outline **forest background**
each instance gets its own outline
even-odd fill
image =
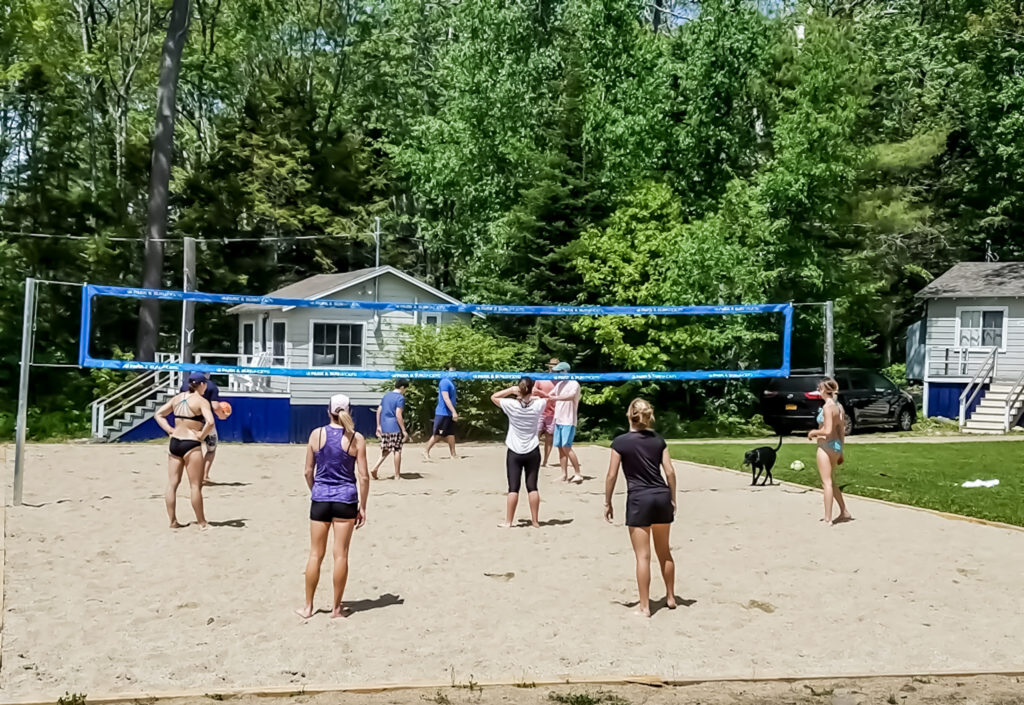
[[[199,290],[262,294],[309,275],[374,265],[374,219],[381,218],[382,260],[468,302],[644,305],[835,301],[839,362],[884,367],[902,361],[905,327],[922,315],[913,293],[957,260],[982,260],[988,250],[1009,261],[1024,255],[1024,17],[1020,0],[815,0],[811,2],[580,0],[194,0],[181,64],[167,238],[160,261],[164,287],[181,288],[181,238],[199,238]],[[10,434],[15,399],[24,277],[124,285],[141,285],[156,88],[172,0],[11,0],[0,5],[0,389],[0,434]],[[589,370],[721,369],[777,366],[779,321],[750,318],[687,321],[649,318],[533,319],[490,317],[482,330],[417,341],[405,356],[427,364],[472,340],[482,360],[535,366],[553,354]],[[588,394],[591,431],[618,426],[622,401],[639,392],[651,396],[676,431],[698,420],[718,429],[744,424],[756,409],[748,384],[706,383],[594,387]],[[89,400],[119,379],[111,372],[46,370],[33,373],[31,429],[35,437],[86,433]],[[38,305],[39,362],[74,361],[79,297],[72,289],[46,288]],[[134,355],[139,309],[126,302],[105,304],[93,336],[100,353]],[[220,307],[200,307],[196,350],[235,351],[237,328]],[[821,365],[821,313],[806,307],[797,318],[795,364]],[[172,307],[162,317],[156,349],[176,350],[180,320]]]

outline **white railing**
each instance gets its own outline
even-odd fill
[[[105,438],[108,428],[112,428],[111,419],[116,420],[139,406],[156,392],[174,393],[181,386],[181,373],[176,371],[155,370],[139,374],[110,393],[92,402],[90,406],[92,433],[93,438]],[[157,353],[154,359],[158,362],[175,362],[179,359],[177,355],[170,353]]]
[[[1016,426],[1024,412],[1024,407],[1015,411],[1016,407],[1022,400],[1022,395],[1024,395],[1024,372],[1022,372],[1012,386],[1007,396],[1005,410],[1004,431],[1008,432]]]
[[[986,347],[927,346],[925,350],[925,379],[958,378],[971,378],[980,372],[990,361],[997,349]]]
[[[197,364],[203,361],[221,361],[226,360],[233,364],[241,366],[266,367],[283,367],[288,365],[274,365],[271,351],[257,351],[253,354],[249,355],[238,353],[196,353],[194,357]],[[228,391],[272,391],[271,379],[275,376],[241,374],[229,374]],[[292,378],[285,376],[284,391],[290,393]],[[292,345],[286,343],[284,359],[288,360]]]
[[[981,364],[977,372],[964,389],[959,398],[959,424],[962,429],[966,422],[966,411],[975,401],[986,383],[990,381],[995,376],[998,348],[992,348]]]

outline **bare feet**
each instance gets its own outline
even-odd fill
[[[845,512],[842,514],[832,522],[833,525],[853,521],[852,515],[848,512]]]
[[[302,608],[295,609],[294,612],[303,619],[307,620],[311,618],[313,614],[313,610],[312,605],[308,605]]]
[[[396,473],[393,477],[393,479],[398,480],[402,479],[400,473]]]
[[[540,526],[539,522],[535,521],[533,521],[532,520],[531,525],[533,528],[540,528]]]
[[[666,604],[667,608],[672,609],[677,609],[677,604],[675,600],[674,596],[666,596]]]
[[[378,476],[378,470],[379,469],[375,468],[370,472],[372,478],[375,480],[381,479]]]
[[[502,528],[506,529],[510,528],[514,525],[513,524],[508,522],[502,522],[497,525],[498,528]]]
[[[175,520],[170,523],[170,528],[173,529],[178,529],[183,528],[188,525],[183,525],[178,522]]]
[[[650,618],[651,614],[649,608],[643,609],[645,608],[637,608],[633,614],[643,617]]]
[[[427,462],[431,462],[431,458],[427,452],[423,452],[422,455],[422,459]]]
[[[200,531],[206,531],[210,528],[208,523],[205,522],[197,524]]]
[[[334,609],[331,614],[332,619],[342,618],[346,618],[352,614],[351,610],[350,610],[340,605]]]
[[[573,476],[573,478],[569,481],[576,484],[581,484],[584,480],[582,476],[583,475],[577,474]]]

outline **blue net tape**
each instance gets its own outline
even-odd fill
[[[198,371],[213,374],[247,374],[259,376],[322,378],[373,379],[385,380],[403,377],[414,379],[437,379],[443,377],[466,380],[515,380],[525,373],[535,379],[573,379],[583,382],[655,381],[662,380],[743,379],[790,376],[793,304],[730,305],[722,306],[659,306],[639,307],[617,306],[535,306],[378,302],[326,299],[314,300],[106,286],[86,284],[83,289],[79,363],[82,367],[124,370]],[[777,369],[578,373],[557,375],[546,373],[417,370],[399,371],[317,367],[313,368],[265,367],[168,362],[144,362],[93,358],[89,351],[92,299],[98,296],[139,299],[285,307],[358,309],[380,311],[417,311],[480,314],[585,316],[624,315],[719,315],[780,313],[784,315],[782,365]]]

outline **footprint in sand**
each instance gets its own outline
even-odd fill
[[[758,609],[766,613],[772,613],[776,610],[775,606],[767,602],[750,599],[744,607],[747,609]]]
[[[507,582],[516,576],[514,572],[506,572],[504,573],[483,573],[487,577]]]

